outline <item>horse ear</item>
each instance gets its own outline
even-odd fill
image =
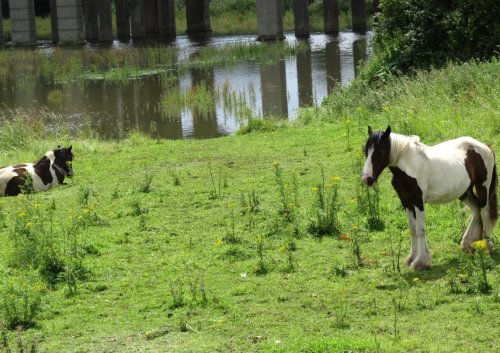
[[[71,144],[68,148],[68,152],[69,150],[71,153],[72,148],[72,145]]]
[[[371,126],[368,126],[368,136],[371,136],[373,134],[373,130],[372,130]]]
[[[58,145],[57,148],[61,148],[61,145]]]
[[[385,132],[384,131],[384,136],[388,137],[390,134],[391,132],[391,128],[388,124],[388,126]]]

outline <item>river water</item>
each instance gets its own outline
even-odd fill
[[[328,92],[348,83],[357,75],[357,65],[371,55],[371,31],[364,35],[341,31],[337,37],[313,33],[308,41],[310,49],[276,63],[259,64],[254,61],[243,61],[234,65],[202,69],[192,69],[182,73],[175,82],[178,89],[185,90],[202,83],[211,88],[224,87],[243,99],[254,115],[265,118],[269,116],[295,119],[298,107],[319,105]],[[99,137],[105,139],[122,139],[131,131],[137,130],[153,137],[171,139],[210,138],[233,134],[243,122],[235,113],[226,107],[223,100],[218,100],[210,113],[201,115],[190,109],[183,109],[175,116],[165,114],[158,105],[166,89],[157,76],[152,75],[124,82],[114,82],[93,80],[84,85],[64,85],[62,105],[49,108],[55,112],[68,117],[76,123],[85,120]],[[30,88],[12,91],[0,86],[0,103],[8,108],[41,109],[47,104],[47,97],[55,87],[41,83]],[[195,42],[184,36],[178,36],[174,42],[169,44],[179,47],[179,56],[192,55],[202,45],[218,46],[233,42],[255,42],[255,35],[244,36],[215,36],[203,43]],[[107,50],[124,50],[133,46],[132,42],[114,41]],[[292,43],[297,40],[293,34],[286,34],[286,40]],[[93,50],[92,45],[82,50]]]

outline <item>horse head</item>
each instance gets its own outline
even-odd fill
[[[57,166],[63,170],[68,177],[72,177],[74,174],[72,164],[74,156],[73,157],[72,149],[72,145],[70,145],[70,146],[66,148],[64,147],[58,146],[58,148],[53,151],[54,153],[55,158],[54,162]]]
[[[378,177],[389,164],[391,148],[391,141],[390,139],[391,129],[389,125],[385,131],[378,131],[374,132],[371,127],[368,127],[368,138],[365,145],[364,151],[366,159],[362,175],[362,181],[369,186],[372,186],[376,181]]]

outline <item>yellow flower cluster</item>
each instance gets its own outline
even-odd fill
[[[487,251],[488,247],[487,246],[487,241],[485,240],[479,240],[472,243],[472,247],[476,250],[481,251]]]

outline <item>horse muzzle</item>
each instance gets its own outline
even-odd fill
[[[376,180],[375,178],[368,176],[363,176],[362,179],[363,183],[364,183],[368,186],[373,186]]]
[[[71,171],[67,172],[67,174],[66,174],[68,178],[72,178],[74,175],[74,174],[73,170],[69,170]]]

